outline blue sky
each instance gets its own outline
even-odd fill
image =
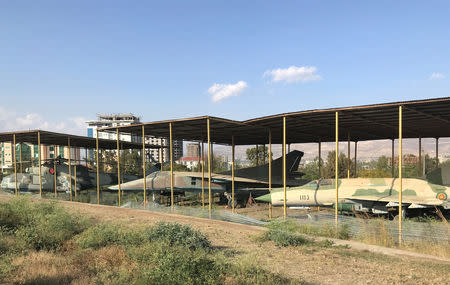
[[[42,127],[50,130],[79,132],[85,119],[94,119],[97,113],[132,112],[148,121],[203,115],[211,115],[241,120],[264,115],[300,110],[450,96],[450,3],[446,1],[156,1],[4,1],[0,2],[0,129]],[[226,98],[213,102],[213,91],[223,91]]]

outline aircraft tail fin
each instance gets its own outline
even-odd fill
[[[268,181],[269,175],[269,170],[268,163],[264,164],[264,165],[247,168],[241,169],[236,170],[235,175],[241,177],[259,180],[263,180]],[[286,168],[288,176],[293,176],[298,169],[301,159],[304,154],[302,151],[294,150],[286,155]],[[283,158],[281,157],[272,161],[272,178],[282,178]],[[232,174],[228,171],[222,174]]]

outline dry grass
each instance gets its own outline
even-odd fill
[[[191,225],[206,234],[215,248],[223,249],[226,258],[239,265],[241,260],[248,259],[259,267],[249,269],[241,273],[242,279],[260,274],[262,269],[289,278],[320,284],[346,284],[350,283],[391,284],[445,284],[450,278],[450,269],[449,265],[434,261],[421,262],[411,257],[391,258],[382,255],[342,248],[277,247],[270,242],[260,244],[253,241],[252,237],[263,232],[262,228],[217,221],[128,209],[62,202],[70,211],[94,218],[101,222],[118,221],[125,222],[134,228],[150,225],[162,220]],[[63,283],[82,284],[94,284],[95,282],[107,284],[135,284],[122,278],[139,270],[126,253],[129,248],[111,245],[98,249],[79,250],[75,244],[69,241],[61,247],[58,253],[40,252],[30,252],[27,256],[17,257],[13,263],[20,266],[10,275],[9,282],[35,284],[59,284]],[[224,284],[243,284],[235,278],[227,277]],[[149,253],[155,252],[155,247],[149,247]],[[256,280],[253,284],[258,284]]]

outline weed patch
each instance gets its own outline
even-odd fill
[[[54,202],[47,202],[33,203],[29,198],[21,197],[12,199],[7,204],[0,204],[0,222],[3,235],[8,235],[13,237],[14,243],[9,245],[9,250],[16,250],[21,251],[29,249],[42,250],[40,249],[51,250],[55,250],[62,246],[64,242],[81,232],[87,227],[87,221],[79,217],[73,216],[60,207]]]
[[[208,239],[204,234],[197,230],[192,229],[192,227],[184,225],[177,223],[168,223],[160,222],[153,226],[147,231],[146,236],[150,241],[156,241],[165,242],[169,245],[180,245],[188,248],[191,250],[195,250],[200,248],[207,249],[211,247],[211,243]]]

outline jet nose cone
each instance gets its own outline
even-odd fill
[[[265,202],[271,202],[271,194],[268,194],[255,198],[255,200]]]
[[[108,189],[111,190],[116,190],[117,192],[118,188],[118,185],[113,185],[115,186],[109,186]]]

